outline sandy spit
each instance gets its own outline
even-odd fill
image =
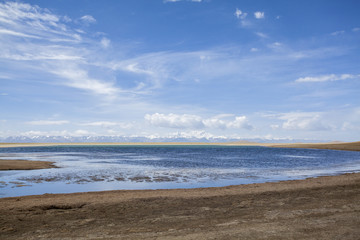
[[[29,170],[40,169],[53,168],[57,168],[55,167],[57,166],[53,165],[53,162],[45,161],[37,161],[19,160],[0,160],[0,170]]]

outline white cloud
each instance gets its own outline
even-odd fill
[[[89,15],[85,15],[81,17],[80,20],[85,23],[89,24],[91,23],[95,23],[96,21],[96,20],[93,16]]]
[[[72,19],[69,17],[65,15],[65,16],[62,17],[63,21],[67,23],[72,22]]]
[[[237,18],[243,20],[242,22],[246,23],[244,21],[248,14],[246,12],[242,12],[240,9],[236,8],[236,10],[234,14],[236,17]]]
[[[5,29],[0,29],[0,35],[2,34],[16,36],[20,37],[31,38],[40,39],[39,37],[23,33],[19,32],[17,32]]]
[[[261,19],[265,18],[265,16],[264,12],[262,12],[258,11],[254,13],[254,17],[257,19]]]
[[[341,128],[341,130],[346,131],[360,131],[360,125],[352,124],[354,123],[344,122]]]
[[[330,75],[325,75],[314,77],[305,77],[296,79],[295,82],[323,82],[334,81],[351,79],[358,78],[360,77],[360,75],[344,74],[338,75],[332,74],[328,74]]]
[[[299,119],[290,119],[283,123],[282,127],[287,130],[328,130],[331,128],[327,126],[326,126],[320,121],[318,116],[314,116],[314,117],[303,118]]]
[[[205,131],[193,130],[195,131],[186,131],[176,132],[170,133],[164,136],[160,136],[154,135],[151,137],[156,138],[162,137],[171,138],[178,138],[193,139],[193,138],[200,139],[204,139],[202,138],[209,139],[215,138],[220,139],[226,139],[226,137],[212,134]]]
[[[0,3],[0,27],[8,31],[2,31],[2,33],[14,36],[31,38],[36,39],[44,39],[55,42],[64,41],[78,41],[79,36],[75,35],[65,24],[68,19],[60,17],[51,13],[48,9],[43,9],[35,5],[26,4],[14,2],[8,2],[4,3]]]
[[[125,129],[128,129],[133,127],[133,124],[129,123],[119,122],[103,121],[100,121],[96,122],[92,122],[79,124],[83,126],[101,127],[106,128],[117,127]]]
[[[0,34],[6,34],[13,38],[3,38],[0,42],[0,47],[7,51],[0,51],[0,58],[8,60],[24,61],[18,63],[19,68],[34,68],[38,70],[38,74],[53,74],[62,79],[55,83],[95,93],[113,97],[120,91],[112,83],[102,79],[98,79],[90,76],[83,63],[91,64],[89,50],[81,46],[82,37],[72,29],[60,21],[69,21],[69,19],[61,20],[61,18],[53,14],[48,10],[27,4],[10,2],[3,4],[0,3]],[[86,22],[94,22],[95,20],[91,15],[85,15],[81,19]],[[103,38],[101,42],[103,47],[108,47],[110,43],[109,39]],[[32,41],[27,41],[23,38],[32,38]]]
[[[236,10],[234,14],[239,20],[242,15],[243,14],[241,10],[237,8],[236,9]]]
[[[229,115],[223,115],[212,117],[213,118],[203,119],[201,116],[184,114],[183,115],[169,114],[168,115],[156,113],[151,115],[149,114],[145,115],[145,120],[154,126],[171,128],[194,129],[208,128],[215,129],[244,129],[251,130],[255,127],[248,123],[246,116],[239,116],[232,120],[223,120]]]
[[[76,66],[70,66],[58,68],[53,70],[52,73],[64,79],[67,79],[68,81],[62,84],[75,88],[92,92],[96,94],[105,95],[109,97],[115,97],[117,93],[121,90],[115,87],[114,87],[112,83],[102,81],[88,76],[88,72]]]
[[[76,130],[73,134],[73,135],[78,136],[87,136],[92,135],[92,133],[86,130],[85,130],[79,129],[81,130]]]
[[[47,9],[42,9],[37,6],[32,6],[28,4],[21,3],[15,2],[7,2],[0,5],[0,22],[11,23],[12,23],[17,20],[24,19],[34,21],[57,22],[59,21],[59,17],[49,13]]]
[[[32,121],[26,123],[28,124],[33,125],[41,125],[39,126],[46,125],[62,125],[70,123],[69,121],[63,120],[40,120],[36,121]]]
[[[204,119],[203,122],[206,127],[210,128],[229,129],[241,129],[239,128],[245,129],[252,130],[254,127],[248,123],[246,116],[239,116],[234,118],[236,119],[232,121],[227,120],[227,121],[222,119],[218,117],[214,117],[209,119]]]
[[[276,124],[273,124],[269,126],[274,130],[276,130],[280,128],[280,125]]]
[[[249,130],[251,130],[255,128],[250,124],[249,124],[247,119],[246,116],[237,116],[234,121],[231,121],[227,123],[227,128],[241,128]]]
[[[163,114],[156,113],[151,115],[150,114],[146,114],[145,116],[145,120],[149,122],[152,125],[161,127],[178,128],[194,128],[196,129],[205,127],[204,126],[201,117],[194,115],[182,114],[184,115],[170,114],[167,115]]]
[[[358,27],[354,28],[351,30],[354,32],[359,32],[360,30],[360,28]]]
[[[317,112],[289,112],[291,113],[287,113],[279,114],[278,119],[283,120],[282,128],[286,130],[300,130],[317,131],[321,131],[334,129],[335,128],[331,125],[326,123],[324,119],[323,113]]]
[[[331,33],[330,35],[335,36],[344,34],[346,32],[343,30],[339,31],[336,31]]]
[[[115,126],[119,123],[113,122],[104,121],[100,121],[98,122],[94,122],[84,123],[80,125],[87,126],[95,126],[108,127]]]
[[[101,43],[102,47],[107,48],[110,46],[111,41],[107,38],[103,37],[101,40]]]
[[[11,3],[0,3],[0,49],[0,60],[4,63],[11,65],[16,61],[16,67],[21,70],[18,74],[12,73],[12,79],[16,79],[20,74],[25,76],[26,70],[37,71],[40,80],[44,75],[48,81],[41,81],[45,84],[61,85],[92,93],[95,97],[106,96],[100,100],[113,101],[117,99],[128,100],[133,100],[136,94],[144,94],[150,89],[161,86],[161,81],[166,75],[165,68],[159,69],[149,58],[150,69],[145,65],[137,64],[133,59],[127,60],[120,57],[120,67],[112,68],[113,63],[109,60],[105,50],[111,46],[111,40],[105,37],[95,38],[81,29],[73,28],[71,21],[68,17],[59,17],[48,10],[28,4],[23,4]],[[125,90],[119,86],[123,81],[117,81],[118,72],[124,71],[145,74],[145,81],[134,80],[134,84],[126,84]],[[89,15],[84,15],[81,21],[94,22],[94,18]],[[152,74],[153,69],[156,73]]]
[[[256,35],[262,38],[267,38],[269,37],[265,34],[261,32],[255,32]]]
[[[269,48],[276,50],[277,49],[281,49],[282,46],[283,48],[283,44],[279,42],[275,42],[273,43],[268,45]]]
[[[246,18],[248,14],[249,13],[243,12],[239,9],[237,7],[236,10],[234,14],[236,17],[236,18],[240,20],[241,24],[242,27],[246,27],[251,26],[251,22],[246,19]]]
[[[71,137],[88,136],[97,134],[90,132],[86,130],[78,129],[80,130],[70,131],[72,132],[64,130],[62,131],[39,131],[33,130],[25,132],[23,132],[19,135],[24,136],[30,137],[45,136],[56,136]]]

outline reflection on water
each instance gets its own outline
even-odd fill
[[[124,189],[147,189],[207,187],[293,179],[360,171],[360,152],[335,151],[329,150],[294,149],[255,147],[194,146],[63,146],[55,147],[0,148],[0,159],[15,159],[53,161],[61,168],[26,171],[0,171],[0,197],[50,193],[59,193]]]

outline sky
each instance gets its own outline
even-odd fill
[[[283,139],[360,141],[360,13],[360,0],[319,0],[315,1],[259,0],[109,0],[105,1],[73,0],[0,1],[0,137],[19,136],[92,136],[165,137],[243,139],[261,138],[269,141]]]

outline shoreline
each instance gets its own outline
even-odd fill
[[[72,146],[260,146],[267,147],[290,148],[303,148],[318,149],[337,150],[356,151],[360,151],[360,141],[354,142],[343,142],[313,143],[260,143],[254,142],[240,141],[238,142],[210,143],[200,142],[141,142],[137,143],[133,142],[122,142],[96,143],[92,142],[88,143],[0,143],[0,148],[27,147],[39,147]]]
[[[0,235],[7,239],[47,239],[51,238],[84,239],[202,239],[236,239],[241,238],[250,239],[358,239],[360,219],[359,215],[360,207],[360,173],[349,173],[336,176],[327,176],[299,180],[208,188],[190,189],[142,190],[125,190],[63,194],[51,194],[6,198],[0,198]]]

